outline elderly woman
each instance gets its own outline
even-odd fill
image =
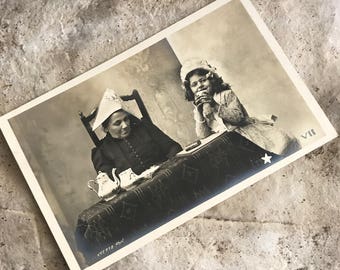
[[[122,172],[130,168],[137,175],[142,173],[153,165],[158,164],[167,160],[181,150],[181,146],[165,134],[158,128],[148,121],[141,120],[129,113],[125,107],[122,100],[116,94],[113,90],[107,89],[100,103],[96,117],[92,127],[93,131],[101,125],[106,135],[101,141],[100,146],[92,149],[92,162],[97,172],[106,172],[110,178],[114,179],[113,171],[117,176]]]
[[[272,116],[265,119],[261,119],[249,116],[247,112],[235,94],[231,89],[230,85],[224,82],[222,78],[218,75],[215,68],[210,65],[204,60],[190,59],[182,65],[181,73],[181,77],[185,94],[185,98],[189,101],[193,101],[194,107],[194,117],[196,124],[196,133],[199,138],[204,138],[215,132],[223,130],[234,131],[266,150],[279,155],[286,155],[297,149],[299,146],[296,139],[292,138],[282,131],[272,126],[277,117]]]

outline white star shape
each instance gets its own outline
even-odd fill
[[[264,164],[271,163],[271,160],[272,156],[268,155],[267,154],[266,152],[264,157],[261,157],[261,158],[264,162]]]

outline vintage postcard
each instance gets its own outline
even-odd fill
[[[259,180],[338,136],[327,118],[278,45],[248,0],[225,0],[215,2],[112,59],[13,111],[1,117],[1,129],[68,264],[71,269],[102,269]]]

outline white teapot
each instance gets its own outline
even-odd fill
[[[113,198],[115,194],[111,194],[115,191],[119,189],[120,185],[120,181],[115,175],[113,169],[113,174],[114,178],[113,182],[106,173],[99,171],[98,176],[97,174],[96,180],[90,180],[88,181],[88,185],[89,189],[95,192],[98,196],[99,197],[108,200]],[[92,185],[92,183],[96,184],[98,187],[98,192]]]

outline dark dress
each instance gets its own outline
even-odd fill
[[[112,169],[116,167],[116,175],[129,168],[131,168],[135,174],[139,174],[154,165],[165,161],[182,149],[180,145],[164,133],[157,127],[148,121],[138,119],[132,116],[131,121],[131,131],[128,137],[123,139],[115,139],[108,133],[102,140],[100,146],[93,149],[92,152],[92,161],[96,171],[106,172],[112,180]]]

